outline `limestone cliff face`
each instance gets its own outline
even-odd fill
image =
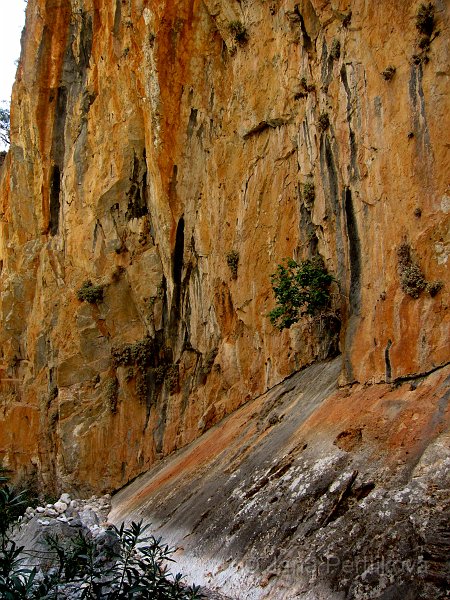
[[[405,269],[417,264],[428,284],[446,280],[448,265],[448,104],[445,93],[448,80],[448,4],[435,0],[435,28],[425,45],[416,26],[417,3],[303,0],[29,0],[21,58],[13,94],[11,148],[1,171],[0,312],[2,430],[0,434],[0,453],[14,469],[37,470],[47,486],[77,487],[80,492],[113,490],[149,467],[158,458],[190,442],[224,416],[305,365],[340,351],[343,355],[341,383],[374,383],[429,372],[448,361],[448,285],[406,294],[400,280]],[[333,318],[303,322],[279,334],[266,316],[273,305],[270,276],[283,257],[307,258],[319,252],[336,278]],[[76,294],[86,280],[103,287],[102,302],[81,302]],[[239,254],[236,278],[226,260],[231,250]],[[314,183],[315,197],[304,193]]]

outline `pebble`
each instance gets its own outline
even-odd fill
[[[68,522],[68,518],[64,515],[60,515],[57,519],[58,521],[67,523]]]
[[[60,514],[64,513],[67,509],[68,507],[67,503],[64,502],[60,500],[54,504],[54,510],[55,510]]]
[[[61,494],[59,501],[64,503],[68,506],[71,502],[72,501],[70,496],[68,493],[65,493]]]

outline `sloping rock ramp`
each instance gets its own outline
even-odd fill
[[[385,599],[438,599],[448,597],[450,544],[449,427],[450,370],[447,366],[432,373],[393,384],[359,385],[338,389],[337,382],[341,367],[340,358],[307,367],[229,416],[193,444],[169,457],[115,495],[109,519],[115,523],[142,519],[153,524],[155,533],[177,548],[177,568],[191,580],[235,599]]]

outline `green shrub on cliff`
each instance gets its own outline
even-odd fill
[[[91,281],[88,280],[83,283],[81,287],[77,292],[77,296],[78,300],[87,302],[91,304],[95,304],[103,302],[103,286],[99,285],[93,285]]]
[[[279,264],[275,273],[270,276],[277,305],[268,315],[272,324],[280,330],[288,328],[302,317],[306,315],[313,316],[322,313],[330,304],[330,293],[329,288],[334,279],[332,275],[328,274],[319,256],[310,260],[306,260],[298,263],[292,259],[285,259],[285,264]]]
[[[0,141],[3,146],[9,147],[10,143],[10,112],[8,108],[4,108],[0,107]]]

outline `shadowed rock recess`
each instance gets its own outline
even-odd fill
[[[28,0],[21,52],[11,104],[11,145],[0,169],[0,459],[20,480],[56,497],[64,491],[78,498],[115,492],[111,520],[144,517],[181,549],[177,560],[192,579],[236,598],[445,599],[449,576],[449,305],[448,74],[448,2],[331,0]],[[281,333],[267,318],[275,304],[270,277],[287,256],[299,262],[318,257],[333,278],[331,304],[321,316],[307,316]]]

